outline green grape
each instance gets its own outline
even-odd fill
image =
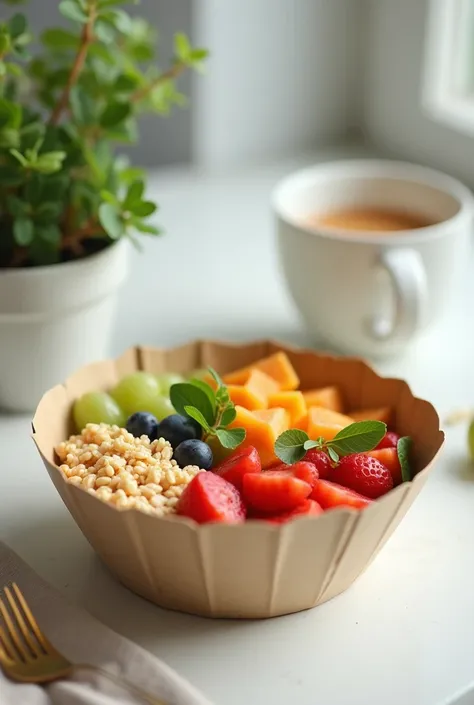
[[[195,379],[203,381],[207,381],[206,377],[207,378],[209,377],[209,373],[207,369],[203,368],[204,369],[196,369],[191,372],[188,376],[189,379]]]
[[[152,414],[160,421],[172,414],[177,413],[172,405],[170,400],[167,396],[163,396],[159,395],[150,400],[146,409],[143,410],[147,411]]]
[[[111,395],[126,413],[127,417],[138,411],[146,411],[154,413],[149,407],[151,402],[159,395],[160,391],[157,379],[153,374],[142,372],[135,372],[124,377],[115,387],[111,392]]]
[[[161,394],[165,395],[169,395],[170,387],[175,384],[181,383],[185,381],[185,379],[182,375],[175,373],[168,373],[164,374],[161,374],[156,377],[159,385]]]
[[[109,394],[102,392],[87,392],[74,402],[73,415],[76,427],[79,432],[85,427],[87,423],[106,423],[111,425],[115,424],[124,428],[126,420],[124,413],[118,404]]]
[[[474,419],[470,422],[468,432],[468,442],[469,456],[471,460],[474,460]]]

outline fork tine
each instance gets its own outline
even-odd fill
[[[42,633],[23,595],[16,583],[12,583],[12,587],[15,594],[26,618],[31,631],[33,632],[38,642],[45,652],[48,653],[54,651],[54,649],[51,644]]]
[[[16,652],[14,647],[8,635],[0,625],[0,651],[4,653],[7,659],[12,663],[18,660]]]
[[[38,657],[41,653],[41,648],[39,644],[35,642],[31,635],[32,633],[31,629],[28,629],[23,618],[21,611],[10,591],[9,587],[5,587],[4,590],[6,596],[12,612],[22,633],[24,640],[28,646],[33,657]]]
[[[0,598],[0,610],[6,629],[18,655],[22,661],[26,663],[30,658],[19,636],[19,629],[15,626],[2,598]]]
[[[3,648],[1,640],[0,641],[0,663],[4,668],[11,667],[15,662],[8,656],[6,652]]]

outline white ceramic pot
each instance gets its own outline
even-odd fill
[[[370,357],[380,357],[398,353],[423,329],[448,314],[465,281],[466,269],[469,264],[474,203],[471,192],[460,182],[442,173],[416,165],[384,160],[351,160],[318,165],[292,175],[279,184],[274,194],[273,205],[277,220],[278,242],[281,264],[291,294],[309,330],[317,340],[323,339],[335,348]],[[310,216],[346,208],[383,209],[422,216],[436,224],[416,229],[391,232],[356,231],[352,232],[308,224]]]
[[[34,409],[44,391],[82,365],[106,357],[113,323],[118,291],[126,279],[128,242],[121,240],[100,252],[80,260],[51,266],[0,270],[0,409],[17,412],[27,412]]]

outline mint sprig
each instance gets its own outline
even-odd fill
[[[399,438],[397,445],[397,453],[401,469],[402,481],[407,482],[411,481],[413,475],[410,463],[410,454],[413,442],[411,438],[407,436]]]
[[[209,373],[217,385],[215,390],[203,380],[193,379],[188,382],[172,385],[170,389],[170,400],[177,413],[188,416],[200,424],[204,432],[203,437],[205,441],[213,437],[217,438],[220,443],[224,448],[234,450],[245,440],[246,433],[244,428],[227,428],[236,418],[236,409],[229,395],[228,389],[214,368],[208,367]]]
[[[378,421],[362,421],[351,424],[343,429],[331,440],[327,441],[322,438],[311,440],[306,432],[296,429],[291,429],[281,434],[275,442],[275,453],[279,459],[288,464],[292,464],[303,459],[307,451],[313,448],[317,448],[326,451],[333,462],[338,462],[340,457],[354,453],[366,452],[375,448],[385,435],[387,428],[385,423]]]

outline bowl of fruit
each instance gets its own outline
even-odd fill
[[[200,340],[174,349],[132,348],[119,358],[86,366],[44,395],[33,419],[33,438],[56,489],[89,542],[115,576],[129,589],[163,607],[211,617],[264,618],[301,611],[319,605],[346,590],[372,561],[402,519],[425,482],[445,439],[433,405],[414,396],[405,381],[382,378],[361,360],[334,357],[266,341],[243,345]]]

